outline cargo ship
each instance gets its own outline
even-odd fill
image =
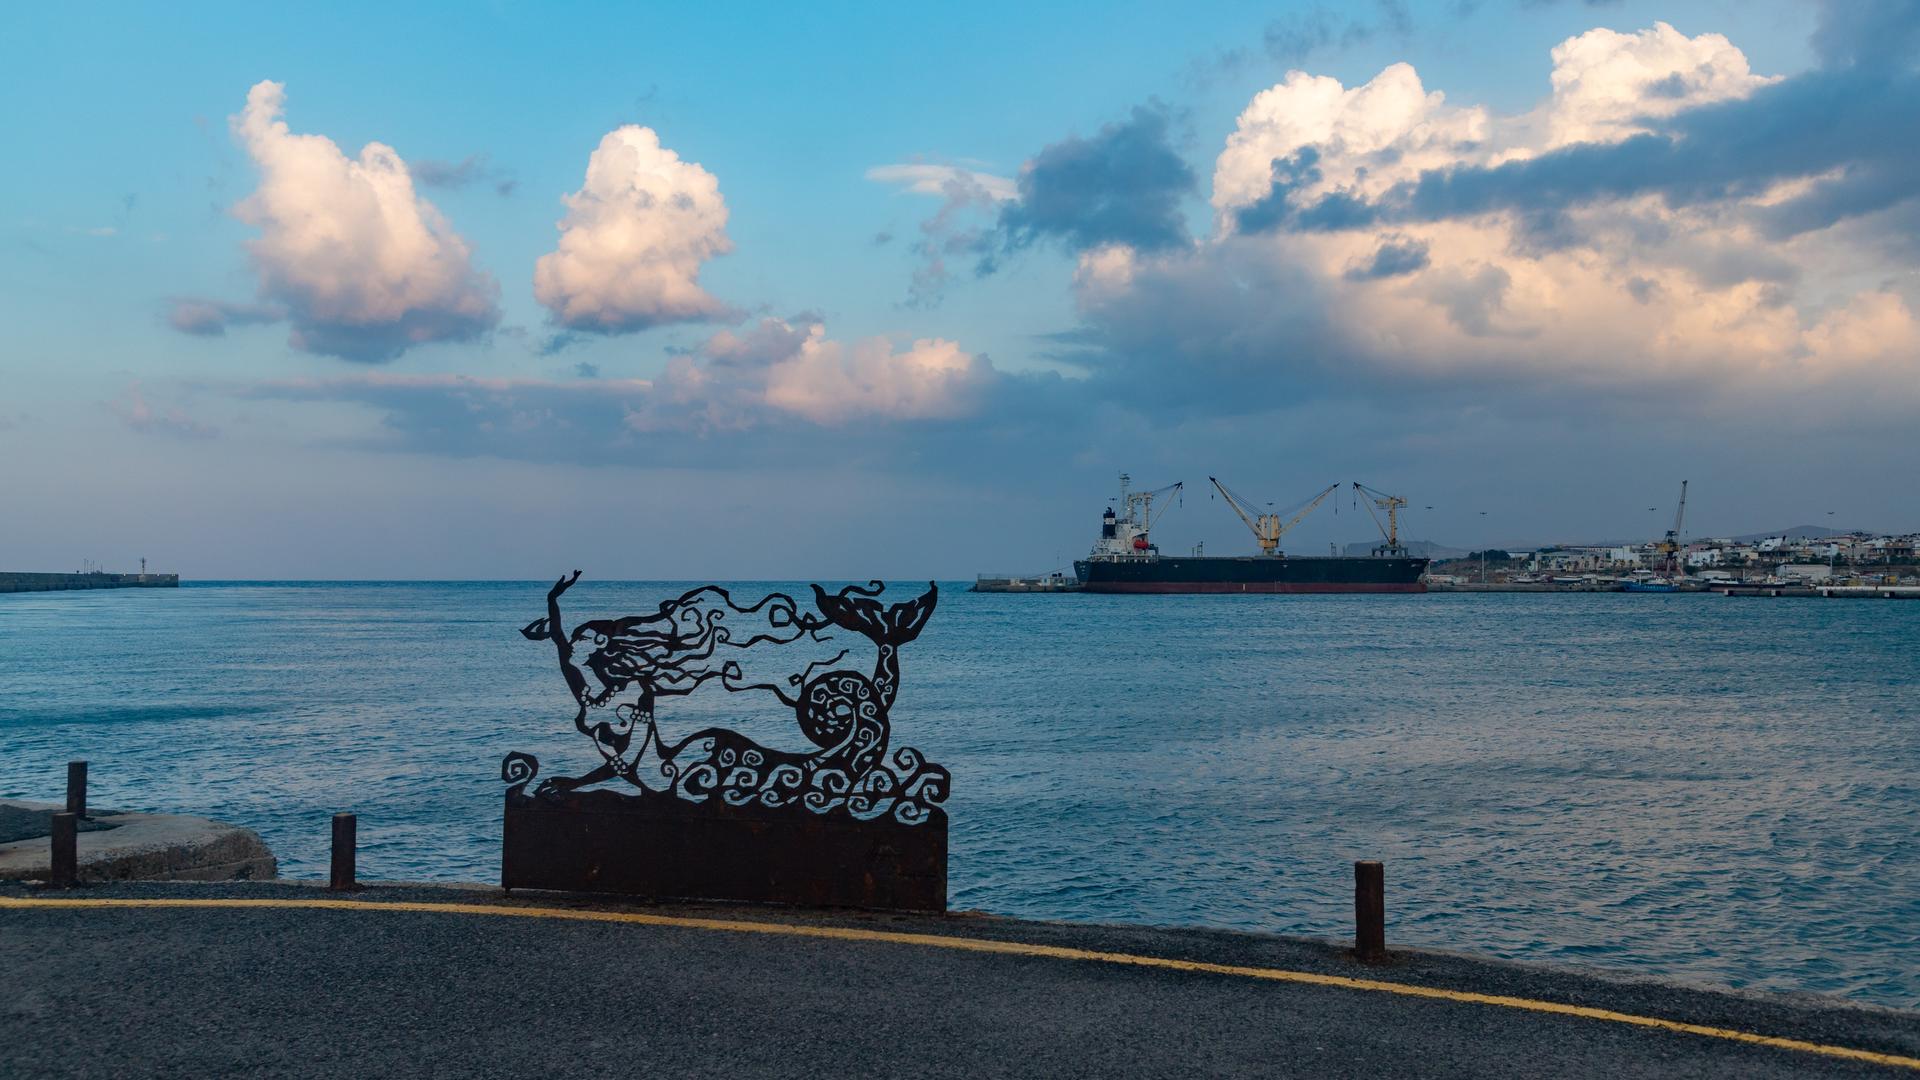
[[[1163,556],[1150,538],[1156,499],[1165,507],[1167,499],[1183,490],[1182,483],[1147,492],[1128,491],[1129,477],[1121,474],[1121,515],[1109,506],[1102,517],[1101,534],[1087,557],[1074,563],[1076,575],[1088,593],[1230,593],[1269,594],[1346,593],[1425,593],[1424,576],[1430,560],[1411,556],[1398,540],[1398,511],[1407,501],[1356,483],[1352,485],[1381,529],[1384,542],[1363,556],[1290,556],[1280,548],[1280,538],[1342,485],[1333,484],[1300,505],[1278,513],[1259,513],[1252,502],[1232,492],[1214,477],[1209,480],[1254,533],[1260,553],[1246,556]],[[1375,508],[1386,512],[1384,522]]]

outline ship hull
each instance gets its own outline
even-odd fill
[[[1361,593],[1425,593],[1423,578],[1429,559],[1400,557],[1207,557],[1197,556],[1130,559],[1093,559],[1076,562],[1075,569],[1087,592],[1110,593],[1164,593],[1305,594]]]

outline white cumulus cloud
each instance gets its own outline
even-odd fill
[[[702,289],[698,279],[703,262],[732,250],[726,231],[728,213],[716,176],[661,145],[658,135],[650,128],[629,124],[607,134],[591,154],[582,188],[566,197],[558,247],[537,261],[534,277],[535,295],[560,325],[577,330],[616,334],[670,323],[727,317],[732,309]]]
[[[1669,116],[1702,104],[1746,96],[1759,86],[1776,80],[1754,75],[1744,54],[1721,34],[1705,33],[1690,38],[1664,22],[1629,35],[1598,27],[1553,48],[1552,95],[1544,110],[1546,126],[1544,149],[1575,143],[1614,141],[1642,131],[1645,120]]]
[[[231,118],[231,131],[261,172],[260,186],[234,209],[237,218],[261,231],[248,245],[263,301],[284,307],[292,326],[291,343],[301,350],[367,361],[384,361],[417,344],[472,339],[498,322],[497,286],[491,277],[473,268],[469,247],[431,203],[417,195],[407,165],[392,147],[372,141],[352,160],[325,136],[292,133],[282,116],[285,94],[282,84],[264,80],[250,89],[245,110]]]
[[[1415,177],[1423,169],[1447,165],[1472,152],[1488,137],[1489,116],[1484,109],[1450,107],[1441,92],[1427,92],[1413,66],[1396,62],[1364,85],[1346,89],[1337,79],[1294,71],[1281,83],[1257,94],[1242,113],[1215,165],[1213,203],[1220,211],[1250,205],[1269,195],[1276,179],[1275,166],[1311,147],[1317,179],[1301,178],[1300,191],[1315,193],[1344,189],[1375,196],[1393,183]]]

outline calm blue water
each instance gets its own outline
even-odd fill
[[[953,768],[951,893],[955,906],[1030,917],[1218,926],[1335,936],[1349,931],[1352,859],[1386,860],[1392,939],[1531,960],[1574,961],[1737,986],[1825,991],[1890,1005],[1920,1007],[1920,603],[1631,595],[1234,598],[971,595],[953,584],[922,639],[908,647],[894,736]],[[292,877],[324,877],[329,814],[359,813],[363,877],[496,881],[502,754],[535,752],[546,776],[584,771],[599,759],[578,734],[549,649],[516,631],[544,611],[544,584],[325,584],[0,596],[0,796],[59,798],[67,759],[91,760],[95,806],[204,812],[260,829]],[[685,586],[585,582],[568,595],[568,619],[646,612]],[[711,705],[669,701],[659,716],[670,739],[745,705],[719,694]],[[774,743],[774,718],[747,725]]]

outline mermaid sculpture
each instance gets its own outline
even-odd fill
[[[888,761],[889,713],[900,686],[899,648],[917,638],[938,602],[936,586],[914,600],[883,608],[877,599],[885,585],[848,586],[833,594],[813,585],[815,612],[802,611],[794,598],[778,592],[742,607],[720,586],[703,586],[664,603],[651,615],[583,622],[568,633],[561,619],[560,599],[581,575],[560,578],[547,595],[547,615],[521,629],[526,639],[552,641],[576,707],[575,728],[591,740],[604,761],[579,778],[546,778],[533,793],[555,801],[584,786],[617,779],[640,789],[640,797],[668,796],[700,804],[716,798],[728,806],[799,807],[821,814],[840,809],[862,820],[888,815],[907,825],[923,821],[946,798],[950,774],[911,748],[900,748]],[[668,745],[659,732],[654,709],[661,698],[687,696],[710,682],[732,692],[769,692],[793,712],[801,733],[815,749],[802,753],[763,746],[737,731],[713,726]],[[814,669],[839,663],[851,650],[775,682],[747,682],[740,661],[745,651],[762,644],[829,643],[836,629],[862,636],[878,650],[871,674],[839,667],[816,674]],[[503,761],[502,776],[521,795],[539,770],[532,756],[514,752]]]

